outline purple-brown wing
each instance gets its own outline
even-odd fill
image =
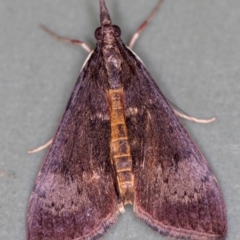
[[[129,52],[129,56],[126,60],[130,66],[128,74],[132,76],[124,83],[124,103],[127,126],[133,161],[133,166],[135,190],[134,209],[136,215],[154,229],[163,234],[177,238],[190,239],[224,239],[226,235],[227,225],[225,205],[222,194],[216,179],[210,170],[206,161],[178,119],[155,83],[143,65],[134,55]],[[131,64],[134,65],[131,69]],[[125,49],[126,52],[130,50]]]
[[[73,92],[67,107],[48,153],[36,180],[35,186],[30,199],[27,216],[27,240],[48,240],[95,239],[102,235],[110,225],[115,222],[119,213],[118,208],[118,198],[111,164],[109,159],[110,155],[110,125],[108,113],[108,106],[104,84],[100,82],[104,80],[103,73],[94,67],[98,54],[94,52],[91,58],[81,73]]]

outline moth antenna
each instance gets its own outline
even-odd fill
[[[49,29],[43,25],[40,25],[40,27],[41,29],[52,37],[58,40],[59,41],[65,42],[66,43],[70,43],[70,44],[79,46],[83,47],[86,51],[90,53],[93,50],[84,42],[79,40],[73,39],[69,39],[58,35],[53,32]]]
[[[146,28],[153,18],[158,11],[164,0],[160,0],[150,14],[145,21],[141,24],[133,35],[131,39],[129,44],[129,48],[132,49],[133,47],[133,46],[140,35],[145,28]]]

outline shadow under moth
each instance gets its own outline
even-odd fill
[[[164,235],[178,239],[201,240],[221,240],[226,238],[227,227],[226,210],[222,194],[217,181],[203,156],[189,136],[171,107],[141,61],[131,49],[135,41],[162,2],[161,0],[146,22],[141,25],[130,43],[130,47],[126,47],[120,38],[121,32],[120,28],[112,23],[104,0],[100,0],[100,18],[101,26],[94,31],[97,42],[95,50],[91,51],[89,47],[81,41],[64,39],[55,35],[45,28],[49,33],[63,41],[68,41],[74,44],[83,46],[90,54],[83,67],[44,162],[38,175],[29,203],[27,215],[27,240],[90,240],[100,238],[110,226],[116,222],[119,214],[124,211],[124,205],[132,204],[137,217],[141,219],[153,229]]]

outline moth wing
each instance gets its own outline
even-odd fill
[[[163,234],[177,238],[196,239],[224,239],[227,227],[226,212],[223,197],[216,179],[210,170],[206,161],[176,116],[165,98],[141,62],[133,55],[129,52],[129,62],[133,62],[136,66],[135,71],[125,84],[124,93],[124,101],[126,120],[133,161],[134,181],[135,190],[134,209],[136,215],[154,229]]]
[[[109,159],[110,153],[109,145],[110,141],[110,126],[108,114],[108,105],[105,90],[98,85],[104,79],[99,79],[99,75],[96,70],[92,72],[88,69],[94,69],[96,59],[98,54],[94,53],[91,58],[81,73],[70,99],[67,107],[48,153],[36,180],[35,186],[30,199],[27,216],[27,239],[32,240],[47,240],[94,239],[103,234],[108,227],[115,222],[119,213],[118,206],[118,199],[112,174],[112,167]]]

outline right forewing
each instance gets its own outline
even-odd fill
[[[94,53],[81,73],[75,87],[52,144],[38,176],[30,199],[27,216],[27,240],[46,240],[95,239],[104,233],[107,228],[116,221],[118,213],[118,200],[114,180],[112,174],[112,167],[109,159],[110,155],[110,126],[108,112],[108,106],[104,84],[99,87],[99,83],[104,82],[104,72],[94,68],[96,59],[99,55]]]

